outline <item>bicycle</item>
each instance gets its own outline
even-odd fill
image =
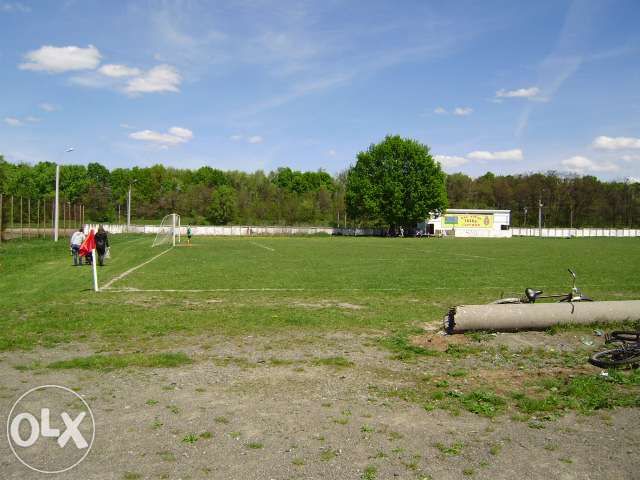
[[[628,365],[637,366],[640,362],[640,330],[638,331],[614,331],[609,334],[605,335],[605,344],[618,344],[618,348],[601,351],[593,354],[589,357],[589,362],[594,365],[603,368],[615,367]]]
[[[573,281],[572,287],[569,293],[565,294],[558,294],[542,295],[543,291],[530,288],[526,288],[523,296],[521,297],[504,298],[490,302],[493,304],[532,304],[541,299],[546,299],[557,298],[559,303],[562,302],[594,301],[590,298],[583,295],[581,291],[576,285],[576,273],[570,269],[567,270],[571,274]]]

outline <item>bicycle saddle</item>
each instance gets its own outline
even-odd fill
[[[525,295],[530,302],[532,303],[536,300],[538,296],[542,294],[543,292],[539,290],[535,290],[530,288],[526,288],[525,291]]]

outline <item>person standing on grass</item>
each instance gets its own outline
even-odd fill
[[[78,266],[82,264],[82,260],[79,256],[79,251],[82,244],[84,242],[85,236],[81,227],[79,230],[73,233],[70,242],[70,247],[73,257],[73,266]]]
[[[95,236],[96,251],[98,258],[98,265],[103,266],[106,253],[109,246],[107,233],[101,224],[98,229],[98,231]]]
[[[188,246],[192,245],[191,244],[192,232],[191,226],[189,224],[187,227],[187,232]]]

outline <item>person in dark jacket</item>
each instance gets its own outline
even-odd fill
[[[106,253],[109,246],[108,238],[107,233],[101,225],[95,235],[96,251],[98,258],[98,265],[103,266]]]

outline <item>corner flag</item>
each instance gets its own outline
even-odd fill
[[[87,237],[82,244],[79,251],[79,256],[85,256],[91,252],[92,258],[92,265],[94,285],[94,291],[98,292],[97,268],[96,267],[97,260],[96,249],[95,234],[93,229],[91,229]]]
[[[79,250],[79,256],[85,256],[93,251],[96,247],[94,230],[92,229],[89,233],[87,237],[82,244]]]

